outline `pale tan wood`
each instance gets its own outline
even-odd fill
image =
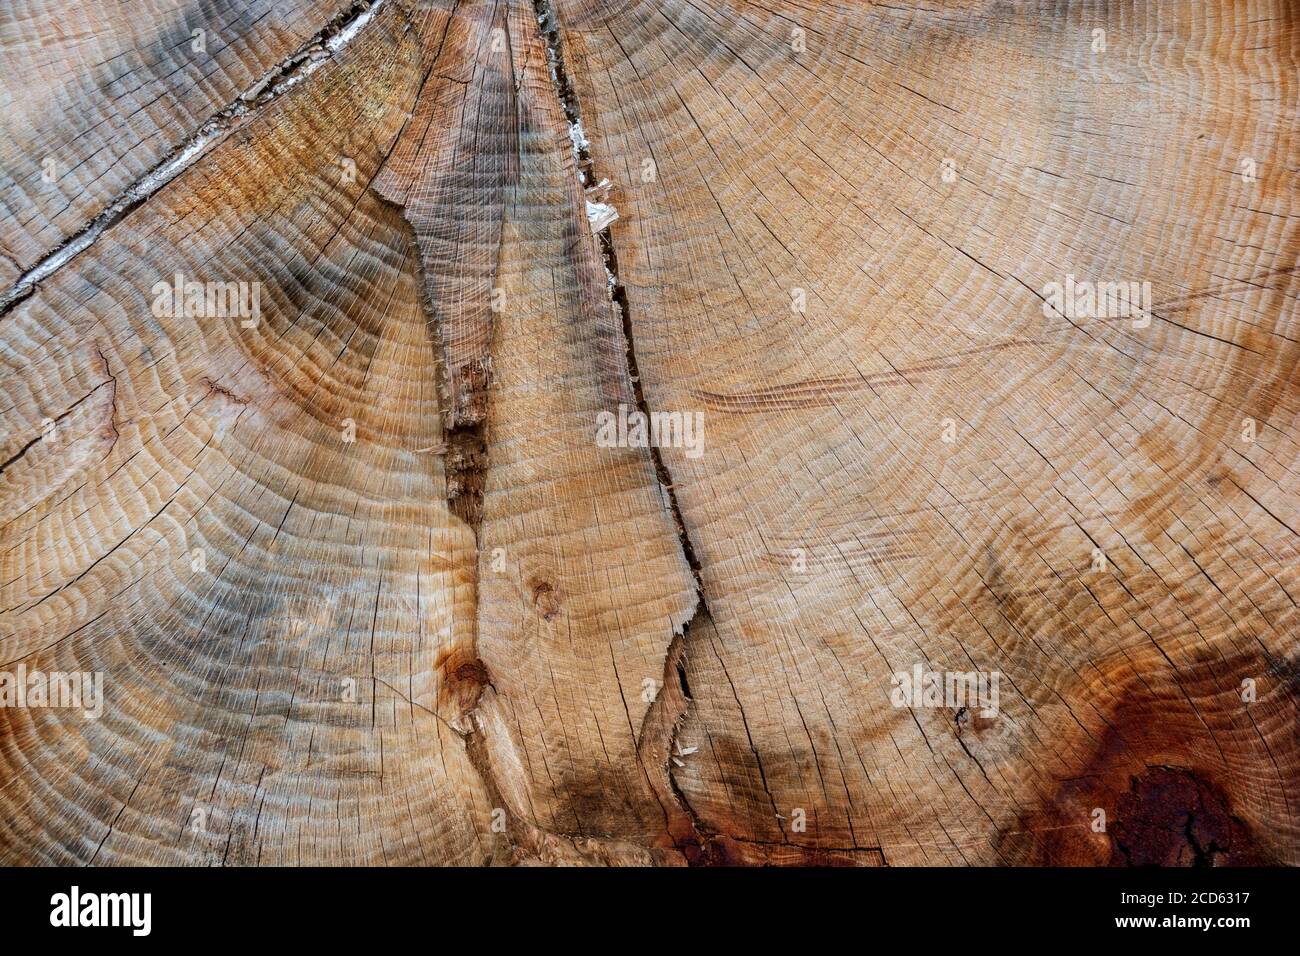
[[[490,804],[461,739],[440,706],[439,656],[449,649],[453,622],[473,618],[473,538],[448,512],[441,459],[427,450],[441,438],[435,355],[429,344],[418,255],[408,225],[367,186],[399,133],[420,83],[421,44],[395,5],[335,61],[242,128],[1,321],[7,357],[2,387],[7,458],[50,417],[65,417],[67,436],[33,445],[1,475],[7,520],[0,534],[0,658],[34,667],[104,671],[109,705],[98,722],[58,710],[0,709],[5,787],[0,792],[0,844],[8,861],[71,863],[479,863],[492,853]],[[232,320],[154,318],[148,289],[177,270],[200,277],[261,279],[263,320],[252,330]],[[355,421],[355,443],[343,442],[342,420]],[[341,158],[356,162],[355,181],[342,177]],[[204,570],[193,571],[193,551],[204,554]]]
[[[1094,807],[1115,815],[1151,766],[1181,767],[1223,795],[1221,810],[1246,824],[1227,859],[1297,862],[1296,583],[1296,24],[1287,3],[1058,5],[1054,10],[970,2],[933,9],[861,4],[561,3],[567,49],[592,153],[615,183],[621,218],[612,228],[650,407],[706,410],[709,452],[695,461],[676,448],[662,452],[700,562],[711,626],[690,629],[684,653],[694,702],[679,736],[702,750],[673,773],[703,832],[763,844],[878,848],[889,863],[1106,862],[1112,846],[1089,827]],[[943,670],[996,669],[1004,674],[1002,715],[988,722],[946,709],[894,709],[887,678],[920,662]],[[1043,316],[1041,289],[1066,275],[1150,280],[1156,301],[1151,327]],[[1256,704],[1239,699],[1244,678],[1260,685]],[[790,831],[794,807],[806,811],[807,833]],[[1255,183],[1239,175],[1243,157],[1259,164]],[[1257,422],[1258,441],[1241,441],[1243,419]],[[792,312],[792,289],[805,289],[806,312]],[[1107,31],[1106,52],[1092,52],[1095,28]],[[1106,572],[1091,571],[1094,547],[1108,558]],[[641,182],[644,159],[655,160],[657,180]],[[945,418],[956,424],[955,442],[942,442]]]
[[[0,316],[0,665],[104,671],[109,704],[98,722],[59,710],[0,708],[0,860],[29,863],[890,864],[1298,862],[1297,622],[1296,22],[1287,3],[943,4],[389,0],[345,15],[358,29],[322,66],[231,120],[200,158]],[[3,221],[0,242],[25,269],[131,182],[140,148],[124,132],[112,165],[71,190],[80,211],[33,228]],[[150,287],[178,271],[199,279],[261,281],[262,321],[153,315]],[[1044,288],[1066,276],[1151,282],[1151,324],[1045,313]],[[998,712],[893,705],[890,677],[915,666],[1002,675]],[[597,414],[619,408],[704,414],[704,454],[598,444]],[[302,3],[265,24],[289,54],[326,8]],[[618,211],[607,234],[591,230],[588,200]],[[77,125],[53,115],[41,135],[76,141]],[[39,29],[19,15],[4,24],[28,45]]]

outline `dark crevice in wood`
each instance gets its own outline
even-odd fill
[[[582,115],[578,99],[566,67],[558,18],[551,0],[533,0],[537,19],[547,51],[550,72],[557,95],[569,125],[580,178],[585,189],[597,183],[594,164],[586,138],[581,132]],[[628,370],[638,410],[650,420],[651,416],[637,362],[629,301],[625,287],[620,280],[617,254],[610,227],[598,234],[599,248],[607,276],[611,300],[619,315],[624,337]],[[687,529],[675,494],[672,476],[657,448],[652,445],[647,449],[654,467],[684,555],[691,569],[696,588],[698,605],[707,608],[701,573],[701,565]]]
[[[691,622],[701,616],[710,617],[701,574],[701,566],[674,491],[674,480],[657,447],[646,448],[654,468],[666,509],[670,514],[681,551],[690,568],[697,599],[691,616],[672,637],[665,660],[665,683],[676,677],[682,697],[680,712],[658,723],[666,724],[663,774],[672,797],[685,815],[690,833],[675,833],[671,820],[668,825],[674,844],[692,865],[712,862],[711,840],[672,775],[672,754],[680,724],[685,717],[691,699],[684,663]],[[581,123],[583,114],[566,66],[558,17],[551,0],[533,0],[536,17],[546,50],[552,83],[568,124],[579,176],[584,189],[597,184],[595,165]],[[623,334],[628,374],[638,410],[649,420],[651,416],[638,365],[628,295],[620,279],[617,252],[609,226],[596,235],[612,305],[617,311]],[[656,701],[642,729],[656,723],[649,719],[660,702]],[[643,753],[644,732],[638,748]]]
[[[483,499],[488,461],[488,452],[485,422],[478,422],[453,426],[445,432],[445,470],[447,502],[451,511],[472,529],[477,543],[483,512]]]

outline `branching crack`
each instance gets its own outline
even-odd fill
[[[319,69],[350,43],[377,14],[388,0],[359,0],[337,16],[294,53],[278,64],[169,152],[142,177],[133,183],[97,215],[21,275],[12,287],[0,295],[0,318],[33,294],[39,283],[53,275],[96,242],[106,232],[166,185],[195,164],[232,130]]]
[[[106,386],[112,386],[112,400],[115,416],[117,385],[117,379],[109,373],[105,381],[96,386],[75,402],[66,410],[56,417],[47,419],[49,425],[56,426],[67,418],[88,399]],[[39,443],[49,437],[43,430],[24,444],[7,459],[0,463],[0,476],[11,466],[21,459]],[[114,432],[114,442],[117,437],[117,428],[110,419],[110,425]],[[108,365],[107,360],[103,359],[106,369]],[[101,360],[104,356],[100,351]]]

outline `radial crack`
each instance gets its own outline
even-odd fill
[[[674,635],[665,660],[665,688],[672,677],[678,677],[681,689],[672,697],[681,699],[678,713],[658,713],[653,707],[642,727],[637,752],[644,765],[648,758],[662,759],[662,770],[667,793],[678,805],[685,821],[668,820],[669,833],[690,864],[707,863],[714,857],[711,838],[672,775],[672,752],[680,725],[685,718],[690,701],[684,663],[689,625],[699,614],[711,619],[701,574],[701,565],[689,534],[674,489],[673,477],[656,446],[647,447],[666,507],[672,517],[679,546],[691,572],[697,601],[690,617]],[[580,183],[586,194],[607,184],[597,176],[589,142],[583,129],[581,108],[565,62],[558,18],[551,0],[534,0],[534,8],[547,53],[550,76],[567,122]],[[617,310],[623,333],[628,374],[638,409],[647,420],[652,420],[637,361],[629,300],[619,272],[617,253],[610,228],[617,215],[603,219],[604,226],[597,230],[597,239],[612,306]],[[661,755],[655,751],[649,730],[665,737]]]
[[[546,48],[551,78],[567,121],[580,181],[585,190],[598,183],[588,140],[583,129],[580,105],[565,64],[558,19],[552,0],[533,0],[537,19]],[[599,246],[612,302],[618,312],[624,336],[628,369],[638,410],[650,421],[651,417],[637,362],[628,296],[620,280],[617,255],[610,228],[607,226],[598,233]],[[657,447],[650,445],[648,449],[666,502],[673,519],[680,546],[692,572],[697,596],[697,606],[707,607],[701,574],[701,566],[687,530],[675,492],[673,479]]]
[[[222,110],[214,115],[124,191],[97,215],[20,276],[14,285],[0,296],[0,318],[31,295],[40,282],[50,277],[91,246],[110,228],[193,165],[232,130],[333,59],[338,52],[349,45],[385,4],[388,0],[358,0],[352,7],[337,16],[294,53],[275,66]]]

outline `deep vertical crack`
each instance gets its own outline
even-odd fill
[[[532,0],[548,59],[548,65],[554,88],[567,121],[580,181],[585,190],[598,182],[589,143],[582,125],[581,108],[565,63],[558,19],[552,0]],[[628,295],[620,277],[617,254],[611,230],[609,226],[598,233],[597,238],[611,300],[620,318],[625,344],[628,370],[638,410],[650,420],[650,412],[637,362]],[[648,451],[665,499],[674,522],[681,549],[691,569],[697,596],[696,613],[708,611],[701,574],[701,565],[687,530],[675,492],[672,476],[656,446],[648,445]]]
[[[673,636],[665,661],[665,684],[675,676],[679,681],[682,701],[680,712],[667,720],[645,722],[638,746],[639,757],[644,750],[645,730],[652,722],[666,725],[667,739],[664,748],[668,758],[664,771],[670,793],[685,814],[694,833],[688,837],[673,836],[690,863],[707,862],[711,857],[708,834],[672,775],[671,760],[677,734],[689,706],[690,696],[684,663],[690,624],[700,616],[711,618],[704,589],[699,558],[689,535],[675,491],[673,478],[656,445],[646,446],[667,508],[672,517],[678,542],[694,582],[696,602],[690,617]],[[600,183],[583,126],[581,108],[565,62],[559,23],[553,0],[533,0],[536,17],[547,54],[550,77],[568,126],[579,180],[584,192]],[[618,259],[610,225],[597,232],[597,240],[612,305],[617,311],[623,334],[628,374],[638,410],[652,420],[637,360],[628,294],[620,278]]]

